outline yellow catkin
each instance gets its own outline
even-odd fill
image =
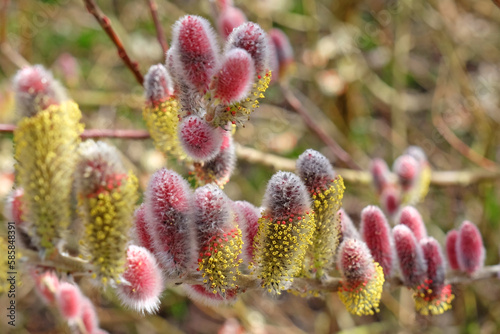
[[[416,181],[411,190],[404,196],[403,201],[404,205],[413,205],[422,201],[426,196],[429,190],[430,183],[431,181],[432,171],[429,165],[427,164],[422,167],[422,168]]]
[[[322,276],[324,269],[329,268],[333,262],[336,251],[339,243],[341,228],[340,218],[337,213],[342,205],[342,200],[345,189],[343,179],[339,174],[326,190],[316,192],[312,194],[315,222],[316,222],[311,250],[313,258],[312,263],[313,268],[316,272],[319,279]]]
[[[203,246],[198,261],[198,270],[202,276],[204,285],[206,286],[207,290],[224,298],[229,291],[234,292],[238,287],[236,284],[238,276],[241,274],[238,268],[242,261],[239,257],[241,253],[243,244],[241,231],[239,228],[235,228],[227,233],[220,232],[220,234],[212,237],[207,244]]]
[[[23,198],[23,220],[30,226],[29,231],[31,239],[36,246],[45,250],[45,254],[50,254],[70,223],[71,209],[70,198],[72,186],[74,169],[77,159],[77,147],[80,141],[80,136],[84,126],[80,123],[81,113],[76,103],[72,101],[66,101],[58,105],[53,105],[31,117],[23,118],[14,132],[14,138],[17,181],[20,187],[24,188],[25,194]]]
[[[185,160],[187,157],[180,145],[177,133],[177,129],[179,121],[179,103],[175,97],[170,97],[156,106],[145,106],[143,109],[143,116],[156,148],[168,156],[173,156],[181,160]]]
[[[455,296],[451,292],[451,285],[447,285],[442,287],[439,293],[428,288],[424,287],[416,291],[413,296],[415,303],[416,311],[425,316],[430,315],[439,315],[452,308],[451,303]]]
[[[241,126],[247,121],[248,121],[252,112],[259,107],[259,100],[264,99],[264,94],[269,86],[272,74],[269,70],[265,75],[257,77],[252,89],[246,98],[241,101],[228,106],[220,106],[217,111],[213,123],[216,126],[225,126],[229,122],[236,125]],[[218,104],[217,100],[215,104]]]
[[[379,313],[379,306],[382,293],[383,290],[384,278],[383,270],[377,262],[374,262],[375,272],[373,276],[366,282],[361,283],[357,282],[354,286],[347,281],[343,281],[339,289],[338,294],[340,299],[348,311],[351,313],[359,316],[364,315],[372,315],[376,312]]]
[[[121,183],[119,187],[103,192],[91,197],[86,196],[83,194],[78,194],[78,200],[79,212],[81,216],[85,227],[85,231],[82,243],[89,260],[93,264],[95,271],[93,277],[99,279],[103,284],[107,284],[111,280],[116,280],[123,271],[126,260],[126,248],[129,241],[128,235],[132,224],[132,220],[135,204],[138,198],[137,191],[138,184],[135,176],[130,171],[128,175]]]
[[[254,248],[256,251],[254,262],[251,266],[252,272],[257,274],[258,278],[262,279],[262,287],[270,293],[276,295],[281,294],[281,291],[288,289],[294,278],[301,272],[306,252],[311,243],[315,224],[313,213],[308,213],[302,216],[291,217],[281,221],[272,218],[265,215],[259,219],[259,227],[257,235],[255,239]]]

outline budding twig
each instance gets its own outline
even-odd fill
[[[360,170],[362,168],[355,163],[350,155],[343,149],[312,119],[307,111],[303,106],[299,99],[293,94],[289,88],[284,85],[281,85],[281,89],[285,98],[290,105],[302,118],[308,127],[326,144],[333,154],[345,163],[352,169]]]
[[[148,4],[150,9],[151,15],[154,22],[155,27],[158,41],[163,51],[163,55],[165,55],[168,50],[168,46],[162,26],[158,16],[158,8],[157,3],[153,0],[148,0]]]
[[[117,49],[119,57],[123,60],[124,64],[131,70],[139,84],[143,85],[143,77],[139,69],[137,62],[131,60],[124,47],[122,42],[114,30],[108,17],[104,15],[94,0],[84,0],[87,9],[89,13],[93,15],[115,45]]]

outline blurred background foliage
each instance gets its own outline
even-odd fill
[[[422,146],[434,170],[497,170],[500,157],[500,98],[500,10],[489,0],[368,1],[325,0],[234,1],[250,20],[258,23],[266,30],[277,26],[286,32],[294,49],[296,62],[289,78],[289,86],[316,122],[366,170],[372,157],[382,157],[390,164],[409,145]],[[304,299],[286,294],[275,301],[256,292],[244,294],[234,307],[215,309],[196,304],[185,298],[180,290],[172,289],[165,292],[159,314],[145,317],[120,307],[114,296],[84,282],[82,288],[97,306],[102,327],[112,333],[309,333],[495,333],[500,332],[500,284],[497,279],[464,286],[454,286],[455,299],[452,310],[440,316],[424,317],[416,314],[409,291],[404,288],[384,293],[380,314],[373,316],[359,317],[348,314],[336,295],[331,293],[322,298]],[[141,114],[143,90],[117,55],[115,47],[80,0],[2,0],[0,16],[0,123],[16,123],[10,80],[24,60],[50,68],[81,107],[87,128],[127,129],[146,129]],[[487,251],[486,265],[498,264],[500,194],[498,179],[475,184],[432,187],[424,202],[418,205],[430,234],[444,244],[444,234],[467,218],[477,224],[482,233]],[[237,131],[236,139],[240,144],[294,159],[308,147],[318,150],[333,161],[337,160],[287,102],[278,85],[268,89],[264,103],[245,127]],[[137,61],[143,74],[151,65],[164,61],[147,1],[97,1],[122,40],[131,58]],[[32,283],[24,278],[18,301],[18,333],[64,333],[68,330],[52,310],[44,308],[31,291]],[[152,171],[166,165],[187,175],[187,171],[155,150],[150,140],[107,140],[117,146],[138,176],[143,190]],[[275,171],[271,168],[238,160],[237,171],[224,191],[234,200],[246,200],[260,206],[267,181]],[[181,0],[173,1],[157,0],[159,16],[169,41],[173,22],[187,13],[205,16],[213,22],[213,5],[208,1]],[[378,203],[374,189],[364,184],[348,183],[343,205],[357,225],[362,207]],[[14,181],[12,135],[7,133],[0,136],[0,199],[10,190]],[[458,152],[457,146],[471,148],[481,159],[475,159],[468,150]],[[12,331],[2,319],[0,332]],[[6,296],[0,296],[0,305],[6,305]],[[335,166],[345,167],[340,160]]]

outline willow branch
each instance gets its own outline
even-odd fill
[[[154,22],[155,27],[158,41],[163,51],[163,52],[164,57],[168,50],[168,45],[165,36],[164,31],[158,16],[158,8],[157,3],[153,0],[148,0],[148,4],[150,9],[151,15]]]
[[[112,27],[110,19],[102,12],[94,0],[83,0],[89,13],[93,15],[115,45],[117,49],[119,56],[127,67],[131,70],[139,84],[143,85],[143,77],[139,69],[137,62],[132,61],[125,49],[122,42]]]
[[[138,140],[151,138],[149,132],[145,130],[139,130],[107,129],[88,129],[83,131],[81,135],[81,139],[102,138],[110,138],[133,139]],[[0,133],[12,133],[16,128],[16,126],[11,124],[0,124]]]
[[[281,85],[281,89],[285,98],[290,105],[301,117],[306,124],[327,146],[331,150],[333,154],[341,160],[348,166],[353,169],[360,170],[361,168],[355,163],[350,155],[344,150],[313,120],[298,98],[294,95],[290,89],[284,85]]]

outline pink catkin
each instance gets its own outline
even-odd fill
[[[203,94],[208,90],[210,82],[218,66],[218,48],[215,35],[208,21],[200,16],[188,15],[178,20],[173,27],[173,40],[172,45],[175,51],[174,57],[175,73],[183,77],[183,81],[191,85],[198,90],[199,93]]]
[[[247,21],[245,14],[239,9],[235,7],[229,6],[222,11],[217,19],[217,28],[219,32],[223,39],[227,39],[233,30],[242,24]]]
[[[273,175],[267,186],[263,202],[263,206],[267,208],[267,211],[273,219],[282,220],[295,216],[299,217],[304,215],[304,213],[310,210],[310,201],[307,189],[299,177],[293,173],[280,171]]]
[[[143,202],[134,214],[134,222],[133,237],[136,241],[137,245],[144,247],[154,254],[154,248],[153,239],[148,230],[146,220],[146,216],[145,205]]]
[[[16,105],[19,111],[25,116],[33,116],[37,111],[45,109],[51,105],[56,105],[67,99],[66,93],[60,83],[53,78],[52,74],[41,65],[36,65],[22,68],[16,75],[13,80],[13,88],[15,92],[16,101]]]
[[[196,244],[194,237],[194,230],[193,211],[192,206],[193,196],[188,184],[182,177],[175,172],[164,168],[157,171],[152,176],[145,194],[145,215],[147,227],[147,232],[153,241],[153,246],[154,252],[166,273],[175,276],[187,271],[190,267],[195,258]]]
[[[396,225],[393,229],[393,233],[396,252],[398,259],[402,282],[406,287],[416,288],[425,281],[427,274],[427,266],[422,249],[412,232],[406,225]]]
[[[11,191],[7,196],[5,203],[4,211],[4,215],[8,221],[12,221],[16,223],[18,227],[23,221],[22,217],[23,213],[22,205],[22,201],[24,194],[24,190],[21,188],[16,188]]]
[[[203,184],[214,183],[222,187],[228,182],[235,168],[236,160],[235,148],[232,136],[232,134],[228,131],[223,134],[224,137],[218,154],[212,159],[201,164],[195,165],[195,175],[198,181],[199,181]]]
[[[427,236],[426,228],[422,218],[418,210],[411,206],[407,206],[402,209],[397,220],[398,223],[408,226],[415,236],[417,240],[421,240]]]
[[[393,271],[393,264],[394,258],[392,244],[392,240],[390,228],[386,218],[382,211],[377,206],[368,206],[361,211],[361,225],[360,227],[361,235],[371,252],[374,259],[383,268],[385,277],[390,277]]]
[[[408,191],[412,187],[416,180],[419,172],[419,164],[415,158],[411,156],[406,154],[401,156],[396,159],[393,165],[393,171],[398,177],[399,182],[402,187],[403,191]]]
[[[153,106],[156,106],[165,101],[169,97],[173,95],[173,83],[171,78],[165,66],[161,64],[157,64],[150,67],[144,79],[145,95],[147,103]]]
[[[269,31],[269,35],[275,47],[277,57],[279,66],[279,77],[281,78],[285,76],[288,69],[293,61],[293,50],[289,40],[285,33],[281,30],[277,28],[274,28]]]
[[[456,247],[458,236],[458,231],[456,230],[452,230],[447,233],[446,238],[446,252],[449,265],[452,270],[458,270],[460,269],[457,258],[457,254]]]
[[[392,184],[388,184],[383,190],[380,197],[381,206],[388,215],[392,217],[397,213],[400,207],[401,201],[401,194],[399,190]]]
[[[87,333],[92,334],[98,329],[98,320],[95,308],[91,301],[87,298],[83,298],[82,303],[82,309],[81,318],[84,326],[87,332]]]
[[[57,291],[57,295],[56,299],[58,308],[63,318],[64,318],[69,322],[73,322],[77,320],[81,315],[82,309],[82,305],[83,297],[78,286],[66,282],[62,282],[59,286]]]
[[[209,124],[199,117],[194,114],[183,119],[179,125],[178,131],[180,143],[187,154],[195,160],[202,161],[207,161],[213,159],[219,152],[224,137],[222,128],[214,128]]]
[[[250,203],[245,201],[237,201],[233,203],[239,211],[241,217],[240,220],[240,227],[242,231],[242,234],[244,245],[243,244],[244,249],[243,254],[245,257],[247,264],[253,260],[254,252],[254,239],[258,231],[258,221],[260,217],[259,209]]]
[[[461,270],[471,274],[483,267],[485,259],[485,251],[481,234],[475,225],[469,221],[464,221],[459,229],[456,244],[456,249],[457,261]]]
[[[261,74],[267,70],[269,66],[269,53],[267,35],[258,24],[251,22],[247,22],[234,29],[227,40],[226,47],[226,52],[237,47],[243,49],[249,53],[254,62],[256,74]]]
[[[316,151],[308,148],[304,153],[301,154],[297,160],[297,164],[296,166],[297,172],[311,194],[313,193],[327,190],[335,177],[335,173],[331,164],[325,156]]]
[[[339,247],[337,258],[337,264],[342,276],[347,280],[348,284],[355,285],[359,283],[366,283],[372,278],[375,273],[375,268],[373,264],[373,259],[367,246],[363,241],[355,239],[345,239]]]
[[[250,91],[255,76],[253,60],[245,50],[238,48],[230,50],[226,53],[221,67],[213,81],[214,91],[214,96],[226,104],[231,104],[239,101],[246,97]]]
[[[341,229],[342,237],[341,235],[342,240],[340,242],[345,239],[357,239],[361,240],[361,237],[358,231],[354,225],[354,224],[349,216],[342,207],[338,212],[339,218],[340,216]]]
[[[160,302],[159,298],[164,288],[162,276],[162,273],[154,257],[146,248],[132,245],[127,249],[127,259],[125,272],[122,275],[123,282],[118,285],[116,289],[118,296],[124,305],[137,311],[144,312],[153,313],[159,308]]]
[[[386,162],[379,158],[374,158],[371,163],[370,170],[375,188],[378,194],[381,194],[386,185],[389,183],[389,178],[390,172]]]
[[[445,281],[445,277],[446,271],[445,262],[441,248],[438,242],[434,238],[430,237],[424,237],[420,242],[425,260],[427,263],[427,278],[430,280],[429,285],[430,288],[436,291],[443,287]]]
[[[56,294],[59,289],[59,280],[55,273],[51,271],[47,271],[41,274],[34,272],[32,273],[35,283],[35,289],[45,304],[51,304],[55,302],[56,298]]]

